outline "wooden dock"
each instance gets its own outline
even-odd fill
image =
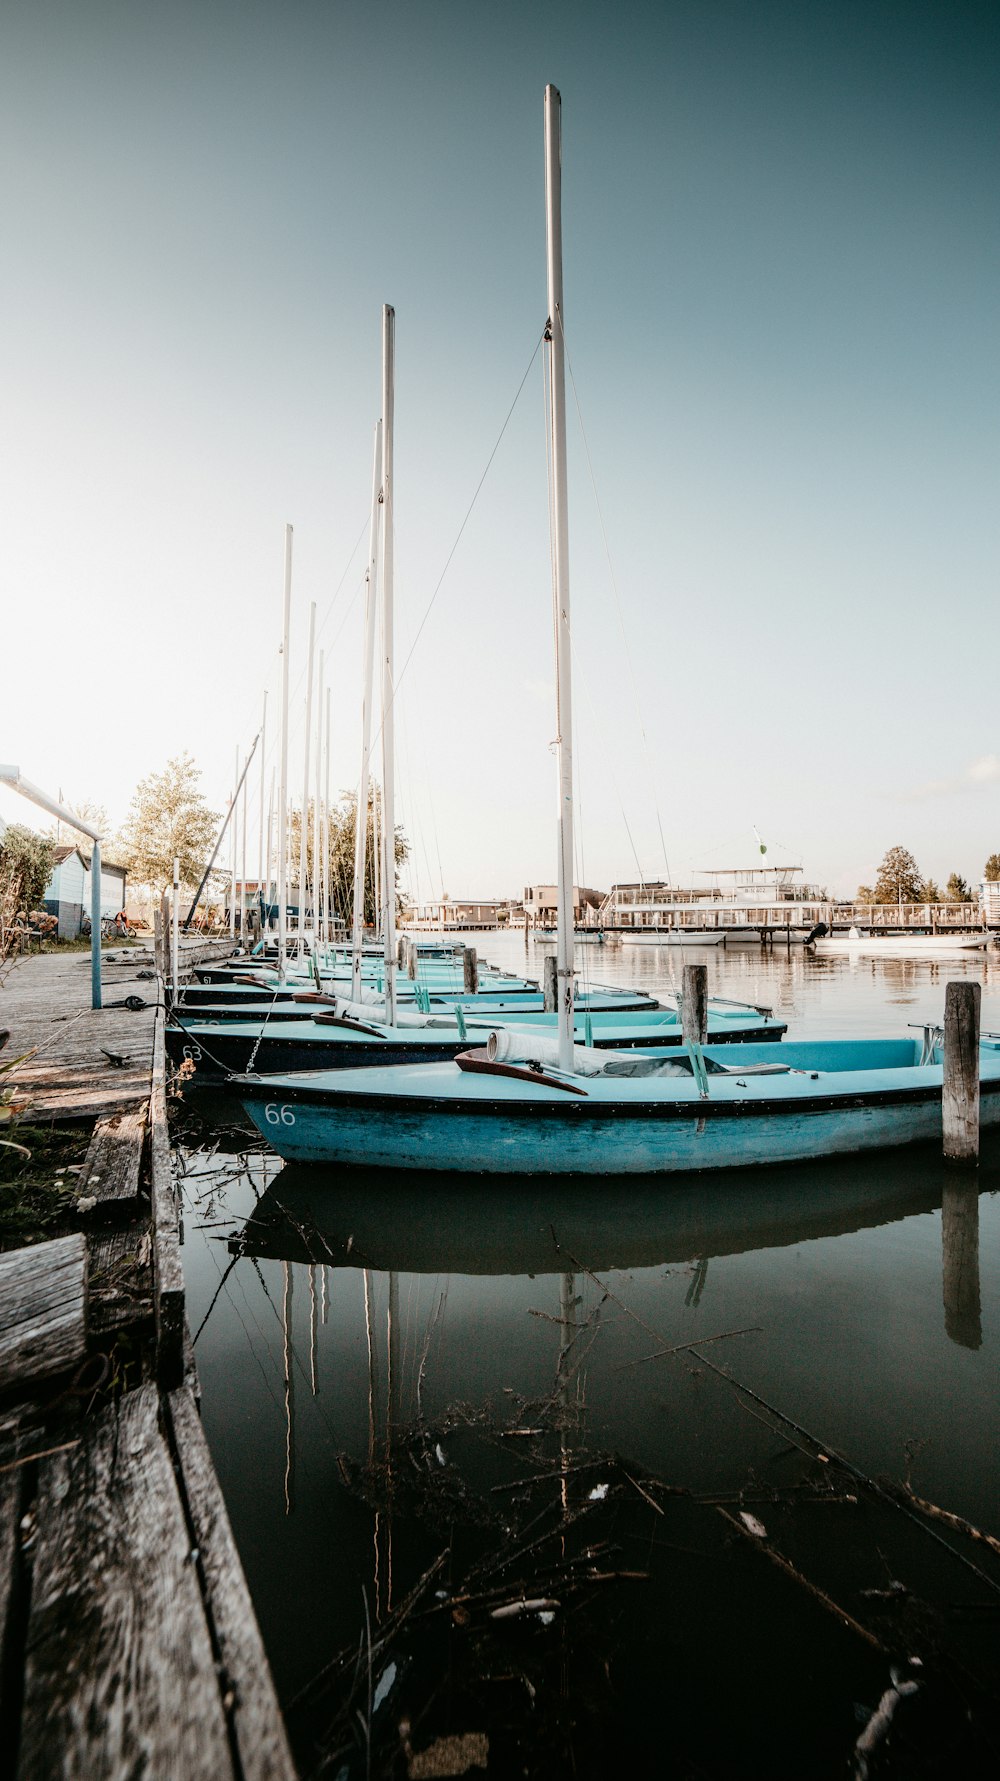
[[[56,953],[20,961],[0,991],[0,1029],[10,1028],[6,1056],[39,1049],[10,1081],[29,1105],[32,1124],[90,1120],[93,1129],[78,1183],[78,1231],[0,1255],[0,1772],[28,1781],[51,1775],[172,1781],[293,1781],[293,1767],[270,1672],[198,1412],[198,1386],[185,1324],[178,1207],[167,1132],[161,982],[139,954],[104,967],[105,1009],[91,1012],[88,956]],[[144,1002],[141,1008],[114,1006],[130,994]]]

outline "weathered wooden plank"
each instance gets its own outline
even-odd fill
[[[126,1227],[91,1233],[88,1245],[90,1262],[89,1285],[90,1300],[88,1317],[90,1330],[101,1333],[145,1320],[153,1314],[153,1286],[150,1230],[146,1222],[130,1221]]]
[[[18,1531],[21,1509],[22,1476],[18,1468],[0,1475],[0,1747],[11,1737],[15,1703],[7,1699],[6,1684],[13,1674],[15,1666],[19,1669],[18,1653],[14,1649],[16,1638],[13,1616],[17,1593]]]
[[[85,1351],[87,1291],[85,1239],[76,1234],[0,1255],[0,1391],[63,1371],[83,1357]]]
[[[223,1499],[192,1392],[186,1385],[170,1394],[168,1401],[183,1489],[208,1595],[208,1606],[222,1671],[220,1679],[225,1698],[232,1694],[230,1716],[244,1781],[294,1781],[295,1771],[269,1666]]]
[[[97,1122],[79,1180],[79,1196],[92,1196],[102,1205],[106,1203],[124,1206],[137,1199],[139,1192],[139,1178],[146,1123],[145,1109],[111,1114]]]
[[[164,1010],[162,1006],[157,1009],[154,1039],[152,1091],[150,1101],[150,1158],[156,1334],[157,1377],[168,1390],[182,1384],[184,1369],[184,1284],[179,1241],[179,1213],[171,1165],[165,1089]]]
[[[27,1638],[22,1729],[17,1774],[20,1781],[55,1775],[67,1781],[109,1781],[142,1776],[144,1781],[224,1780],[234,1772],[204,1607],[174,1471],[159,1424],[155,1386],[129,1393],[88,1424],[80,1448],[40,1462],[36,1514],[37,1537]]]

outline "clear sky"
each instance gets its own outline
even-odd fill
[[[1000,10],[968,0],[667,0],[602,4],[211,0],[6,0],[0,15],[0,211],[5,249],[0,292],[0,754],[48,789],[103,803],[120,822],[137,779],[188,749],[218,810],[268,685],[275,718],[284,521],[295,524],[293,684],[302,671],[307,604],[317,601],[334,703],[334,787],[357,782],[362,567],[383,300],[397,307],[397,606],[400,660],[417,631],[545,322],[541,93],[549,80],[563,92],[566,333],[614,579],[571,389],[571,561],[583,876],[591,884],[663,873],[658,811],[673,877],[751,861],[756,824],[776,860],[801,859],[809,877],[850,893],[891,843],[909,845],[925,873],[976,876],[1000,840],[997,577]],[[416,845],[409,886],[421,895],[507,894],[554,875],[553,679],[540,354],[399,687],[400,811]],[[2,794],[0,814],[23,821],[31,810]]]

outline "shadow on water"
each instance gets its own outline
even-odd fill
[[[932,1150],[757,1172],[741,1179],[557,1183],[281,1167],[224,1103],[183,1140],[190,1291],[207,1425],[303,1774],[337,1777],[472,1774],[597,1777],[653,1773],[672,1778],[987,1775],[997,1770],[1000,1545],[985,1538],[995,1523],[999,1145],[985,1152],[978,1177],[947,1170]]]

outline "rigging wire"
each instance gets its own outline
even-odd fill
[[[652,762],[634,668],[612,556],[585,425],[563,320],[560,314],[559,321],[581,434],[599,520],[620,629],[635,703],[637,720],[642,741],[663,856],[667,884],[672,883],[664,835],[661,812],[657,795]]]

